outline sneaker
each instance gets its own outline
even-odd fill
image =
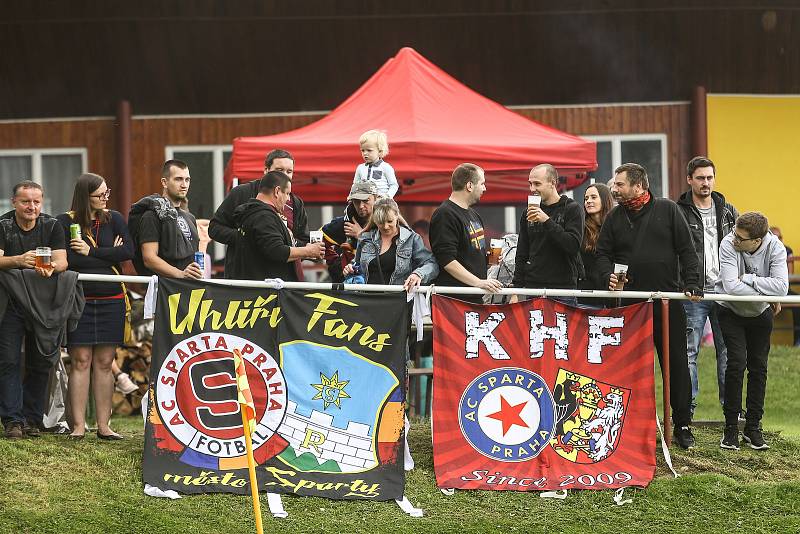
[[[681,448],[686,449],[691,448],[695,446],[695,439],[689,427],[687,426],[680,427],[675,427],[673,430],[673,442],[677,443]]]
[[[24,437],[23,426],[20,422],[12,422],[5,426],[5,437],[8,439],[19,439]]]
[[[725,427],[723,436],[720,442],[720,447],[724,449],[735,450],[740,450],[739,431],[737,425],[727,425]]]
[[[138,390],[139,388],[132,380],[127,373],[119,373],[116,377],[115,381],[115,385],[116,389],[126,395]]]
[[[769,449],[769,445],[765,441],[763,437],[762,431],[759,429],[745,429],[743,432],[743,438],[746,443],[753,449],[758,450],[764,450]]]
[[[41,436],[40,429],[35,425],[31,425],[30,423],[26,422],[23,427],[23,431],[27,437],[33,438],[37,438]]]

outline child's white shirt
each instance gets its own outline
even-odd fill
[[[388,163],[380,159],[370,165],[366,163],[358,165],[354,177],[354,183],[360,181],[370,181],[375,184],[379,196],[386,196],[392,199],[400,187],[395,175],[394,169]]]

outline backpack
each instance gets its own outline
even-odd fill
[[[513,280],[515,265],[516,252],[518,240],[518,234],[507,234],[502,237],[504,242],[501,250],[500,259],[497,265],[490,265],[487,272],[487,279],[496,279],[505,285],[510,284]],[[509,295],[487,294],[483,294],[483,300],[484,304],[502,304],[507,303]]]

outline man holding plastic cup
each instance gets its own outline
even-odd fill
[[[38,353],[35,342],[26,342],[25,373],[24,384],[21,377],[22,357],[22,343],[27,339],[33,341],[32,334],[28,330],[19,304],[9,297],[0,325],[0,417],[5,428],[5,436],[9,439],[38,436],[44,412],[47,386],[51,363]],[[14,210],[8,218],[0,219],[0,269],[34,269],[40,276],[49,277],[54,273],[66,270],[67,266],[64,230],[56,219],[41,213],[43,191],[40,185],[31,181],[22,181],[14,187],[12,201]]]
[[[583,209],[572,199],[558,192],[558,173],[554,166],[546,163],[533,168],[529,175],[530,194],[526,211],[520,219],[513,283],[514,287],[554,289],[576,289],[582,262],[580,258],[580,247],[583,237]],[[559,297],[556,299],[568,304],[577,305],[576,297]],[[518,302],[518,295],[513,295],[510,302]]]
[[[627,163],[617,167],[611,189],[619,204],[607,217],[602,226],[597,245],[597,268],[602,280],[607,280],[609,289],[639,291],[683,292],[696,302],[702,295],[698,255],[696,254],[689,227],[677,204],[668,199],[656,197],[650,193],[646,170],[639,164]],[[669,300],[669,332],[662,332],[661,321],[662,309],[660,305],[653,306],[653,338],[660,362],[662,358],[662,335],[669,335],[670,401],[674,426],[674,439],[684,450],[694,446],[695,440],[689,427],[690,417],[691,389],[688,366],[686,332],[686,314],[681,301]]]

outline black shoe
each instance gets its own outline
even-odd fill
[[[24,437],[23,425],[18,422],[9,422],[5,427],[5,437],[8,439],[19,439]]]
[[[723,436],[720,442],[720,447],[724,449],[736,450],[740,450],[739,434],[738,425],[726,425],[725,427]]]
[[[765,441],[763,437],[762,431],[759,429],[745,429],[743,432],[743,438],[746,443],[753,449],[758,450],[764,450],[769,449],[769,445]]]
[[[677,443],[681,448],[686,449],[691,448],[695,446],[695,439],[689,427],[687,426],[680,427],[675,427],[673,430],[673,442]]]
[[[32,425],[26,422],[23,427],[23,431],[27,437],[36,438],[40,437],[41,433],[37,425]]]
[[[120,435],[115,433],[109,434],[102,434],[98,431],[96,434],[99,439],[109,441],[123,440],[125,438],[124,437]]]

